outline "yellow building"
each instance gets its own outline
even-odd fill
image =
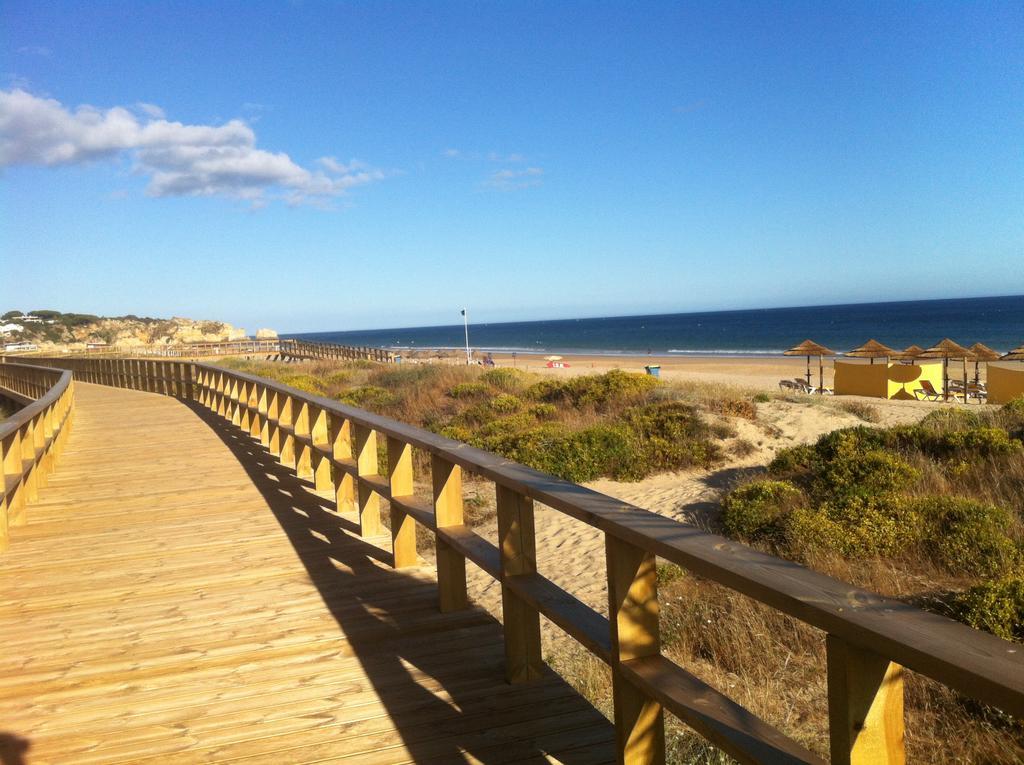
[[[855,395],[880,398],[897,399],[915,399],[915,390],[922,388],[921,381],[928,380],[937,392],[943,393],[943,376],[941,360],[933,362],[920,362],[912,364],[886,363],[871,363],[836,360],[834,390],[836,395]]]
[[[997,404],[1004,404],[1017,397],[1024,396],[1024,364],[1007,362],[1000,364],[989,363],[986,370],[987,398],[988,403]]]

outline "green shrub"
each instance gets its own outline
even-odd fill
[[[848,452],[840,452],[822,466],[814,476],[811,485],[811,495],[820,502],[847,497],[868,498],[905,490],[914,484],[920,477],[920,472],[894,453],[878,449],[867,451],[852,449]]]
[[[998,411],[994,418],[1008,430],[1013,438],[1019,441],[1024,441],[1024,396],[1020,396],[1003,405]]]
[[[464,382],[454,386],[448,391],[448,395],[453,398],[460,399],[478,397],[490,393],[488,385],[482,382]]]
[[[942,408],[929,413],[917,423],[923,429],[936,432],[947,432],[953,430],[963,430],[981,426],[983,423],[980,416],[975,412],[959,408]]]
[[[475,438],[473,433],[468,427],[457,425],[450,425],[442,427],[439,431],[439,434],[447,438],[465,443],[469,443]]]
[[[393,393],[378,386],[362,386],[348,391],[340,397],[341,401],[355,406],[372,410],[378,412],[395,403],[396,397]]]
[[[752,399],[754,403],[768,403],[771,399],[770,394],[761,392],[754,395]]]
[[[1001,576],[1012,570],[1019,562],[1019,551],[1013,539],[1009,536],[1012,526],[1011,514],[1005,509],[967,498],[942,496],[921,498],[913,503],[913,509],[922,519],[926,529],[923,542],[926,552],[940,565],[952,573],[982,576]]]
[[[755,420],[757,416],[757,412],[756,407],[752,401],[741,399],[735,399],[728,398],[724,399],[713,399],[707,403],[710,411],[726,416],[735,417],[751,420]]]
[[[522,402],[517,396],[506,393],[502,393],[490,400],[489,405],[494,411],[505,414],[511,413],[519,410],[522,406]]]
[[[808,486],[814,474],[821,469],[822,461],[814,447],[809,445],[799,445],[780,450],[769,464],[768,469],[769,474],[780,479],[786,479],[803,486]]]
[[[807,550],[832,552],[851,558],[861,558],[896,555],[918,544],[922,535],[922,521],[904,498],[894,495],[869,497],[851,496],[823,504],[814,509],[798,508],[783,520],[783,530],[787,548],[798,556]]]
[[[712,441],[710,429],[693,406],[677,401],[662,401],[626,410],[620,420],[634,436],[642,453],[643,475],[659,470],[680,469],[693,466],[708,466],[721,458],[721,448]]]
[[[760,480],[738,488],[728,494],[722,504],[722,523],[725,533],[731,537],[747,541],[777,540],[781,530],[780,521],[796,508],[804,505],[806,500],[801,490],[787,481]]]
[[[553,404],[545,403],[539,403],[533,405],[529,408],[529,412],[536,418],[539,420],[545,420],[554,418],[557,414],[557,408]]]
[[[853,415],[866,422],[877,423],[881,421],[881,414],[876,406],[860,401],[846,401],[839,404],[839,408]]]
[[[480,376],[481,381],[500,390],[508,392],[516,392],[522,388],[525,382],[525,374],[519,370],[512,368],[506,368],[499,367],[487,371]]]
[[[996,581],[983,583],[955,596],[951,604],[955,617],[962,622],[976,629],[984,630],[1004,639],[1024,642],[1024,577],[1016,576]]]
[[[519,412],[499,419],[495,419],[480,426],[474,437],[475,441],[517,432],[536,426],[535,418],[529,412]]]
[[[291,373],[279,376],[279,381],[284,384],[300,390],[319,394],[324,392],[324,385],[322,379],[309,374],[302,374]]]
[[[1018,417],[1024,420],[1024,396],[1019,396],[1003,405],[999,410],[1003,413],[1014,417]]]
[[[651,376],[617,370],[612,370],[602,375],[586,375],[562,380],[558,379],[544,379],[527,389],[528,396],[537,400],[552,403],[566,402],[577,408],[590,407],[601,408],[612,402],[626,400],[640,397],[654,389],[659,383],[657,379]]]
[[[639,473],[637,448],[627,429],[621,426],[599,425],[576,431],[567,431],[553,424],[545,424],[522,430],[509,430],[486,437],[477,445],[514,460],[565,479],[580,482],[606,476],[622,479],[632,479]]]

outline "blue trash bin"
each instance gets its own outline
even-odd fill
[[[647,374],[654,377],[660,377],[660,365],[646,365],[645,368]]]

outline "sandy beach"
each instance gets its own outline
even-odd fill
[[[566,355],[560,363],[566,364],[567,368],[548,368],[545,356],[528,354],[494,354],[495,363],[500,366],[513,366],[531,371],[563,375],[600,373],[615,369],[642,373],[648,365],[660,366],[660,376],[667,380],[690,380],[724,384],[755,389],[777,389],[779,380],[796,377],[805,377],[807,361],[803,358],[779,357],[700,356],[651,356]],[[830,386],[832,379],[831,364],[827,362],[824,367],[825,384]],[[817,359],[812,359],[812,382],[816,383],[818,376]]]

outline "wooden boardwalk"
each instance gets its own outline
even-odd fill
[[[12,529],[10,547],[0,561],[0,762],[7,763],[268,762],[602,762],[614,758],[612,726],[552,672],[531,684],[511,686],[504,682],[502,630],[494,619],[478,609],[440,614],[432,568],[391,570],[384,550],[346,531],[349,522],[256,443],[211,414],[167,396],[79,383],[72,435],[49,484],[29,509],[27,527]]]

